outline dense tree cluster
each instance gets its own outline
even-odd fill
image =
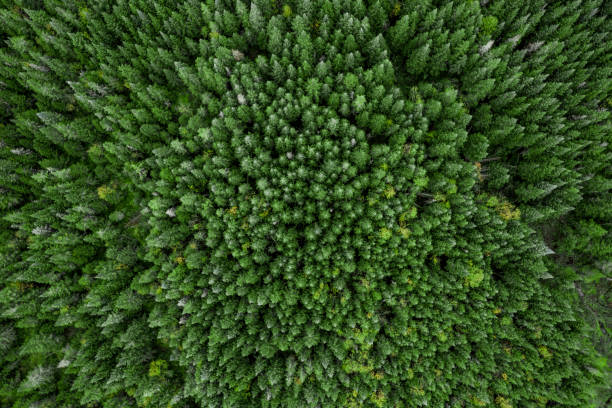
[[[8,407],[500,407],[596,407],[610,367],[595,346],[589,324],[601,324],[599,311],[610,305],[612,138],[612,3],[602,0],[549,1],[237,0],[97,0],[0,0],[0,405]]]

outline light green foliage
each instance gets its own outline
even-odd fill
[[[486,17],[484,17],[482,21],[482,31],[483,35],[488,36],[489,36],[493,33],[494,33],[497,28],[498,24],[498,20],[496,16],[492,15]]]
[[[468,276],[467,274],[466,280],[467,284],[471,287],[478,287],[483,280],[484,278],[484,274],[482,270],[473,266],[469,268]]]
[[[161,376],[163,372],[167,369],[167,362],[163,360],[155,360],[150,363],[148,375],[151,377]]]

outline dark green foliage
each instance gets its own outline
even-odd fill
[[[100,407],[598,407],[610,402],[610,272],[612,52],[610,4],[604,1],[378,1],[346,0],[253,1],[239,0],[0,1],[0,193],[0,407]]]

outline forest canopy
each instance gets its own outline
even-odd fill
[[[604,407],[611,402],[612,265],[612,149],[612,2],[601,0],[417,0],[413,1],[361,0],[0,0],[0,407],[121,407],[294,408],[373,407],[494,408]]]

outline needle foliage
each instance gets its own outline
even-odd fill
[[[549,1],[545,0],[368,1],[364,0],[0,0],[0,407],[127,407],[288,408],[367,407],[502,408],[603,407],[610,402],[611,267],[612,171],[612,3],[604,0]]]

